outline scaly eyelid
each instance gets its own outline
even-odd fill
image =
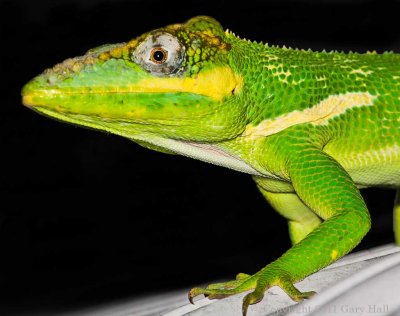
[[[137,47],[133,53],[132,59],[145,70],[157,76],[169,76],[178,72],[181,68],[185,54],[185,48],[176,37],[169,33],[165,32],[158,32],[160,33],[151,34],[141,43]],[[160,47],[168,52],[167,59],[162,63],[157,63],[152,60],[151,52],[157,47]]]

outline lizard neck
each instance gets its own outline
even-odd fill
[[[230,63],[235,72],[243,77],[242,101],[247,107],[247,113],[248,123],[256,125],[265,120],[277,118],[289,113],[310,109],[326,101],[328,107],[332,106],[332,98],[340,98],[345,95],[356,98],[354,104],[358,104],[360,99],[367,98],[367,94],[377,96],[384,93],[382,83],[383,78],[394,77],[400,78],[400,55],[391,53],[378,54],[374,52],[362,54],[358,53],[328,52],[317,52],[274,46],[243,40],[230,33],[226,36],[232,47],[230,54]],[[392,89],[399,90],[394,85]]]

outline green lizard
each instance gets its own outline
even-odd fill
[[[229,31],[224,31],[218,22],[208,17],[196,17],[183,24],[175,24],[146,33],[126,43],[106,45],[90,50],[83,56],[69,59],[49,69],[29,82],[22,91],[24,105],[50,117],[74,124],[114,133],[130,139],[150,149],[187,156],[250,174],[267,201],[288,220],[290,237],[293,245],[285,254],[253,275],[239,273],[235,280],[202,288],[193,288],[189,293],[190,302],[200,293],[214,299],[253,289],[243,300],[243,315],[247,313],[248,306],[260,301],[269,287],[280,286],[295,302],[310,297],[314,292],[299,292],[294,283],[328,265],[352,250],[370,229],[370,216],[358,189],[373,186],[400,187],[400,55],[392,53],[368,53],[316,52],[272,46],[241,39]],[[400,203],[398,197],[395,207],[395,239],[400,244]]]

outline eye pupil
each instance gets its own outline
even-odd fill
[[[157,64],[161,64],[165,62],[166,61],[168,56],[168,52],[164,49],[160,47],[159,47],[152,49],[150,56],[151,61]]]
[[[156,51],[154,54],[154,59],[157,61],[162,61],[164,58],[164,53],[161,51]]]

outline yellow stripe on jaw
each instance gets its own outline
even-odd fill
[[[142,79],[134,85],[128,87],[127,92],[152,93],[184,92],[197,94],[207,96],[220,102],[223,98],[240,91],[243,85],[243,77],[234,74],[230,67],[224,66],[209,71],[201,72],[195,77],[181,78],[172,77],[168,78],[155,77]]]
[[[314,125],[324,125],[328,124],[328,120],[338,115],[342,114],[347,110],[355,107],[368,106],[372,106],[374,101],[378,97],[366,92],[352,92],[343,94],[332,95],[323,100],[316,105],[301,111],[294,111],[280,116],[273,119],[268,119],[261,122],[257,126],[248,125],[244,131],[243,136],[247,136],[251,138],[256,138],[263,137],[275,134],[285,129],[298,124],[306,123],[310,123]]]

